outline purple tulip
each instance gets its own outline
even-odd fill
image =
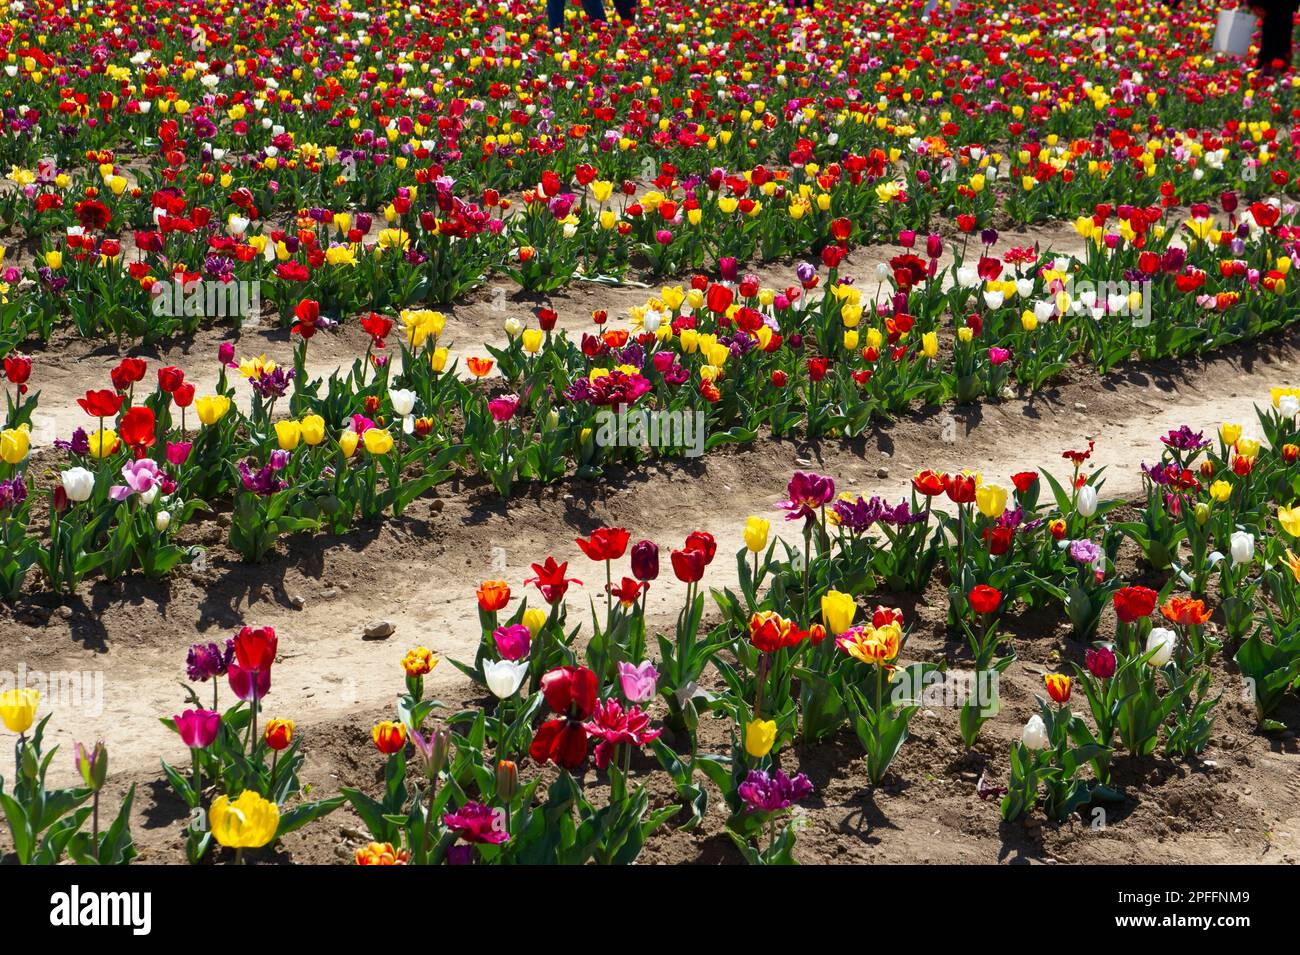
[[[801,773],[791,779],[778,769],[770,773],[755,770],[751,770],[737,791],[751,812],[776,812],[787,808],[802,800],[812,793],[813,787],[805,774]]]
[[[657,579],[659,572],[659,551],[657,546],[653,541],[643,540],[635,544],[631,551],[631,567],[633,574],[639,581],[648,582]]]

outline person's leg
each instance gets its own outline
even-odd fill
[[[563,25],[565,12],[566,0],[547,0],[546,5],[548,27],[553,30]]]
[[[605,22],[606,16],[602,0],[581,0],[583,8],[589,18],[593,21]]]
[[[1256,65],[1258,69],[1268,71],[1272,70],[1272,62],[1279,55],[1281,39],[1285,31],[1290,29],[1290,16],[1271,7],[1264,9],[1260,22],[1260,32],[1259,51]],[[1286,28],[1282,26],[1281,20],[1287,20]]]
[[[618,15],[622,20],[631,22],[635,20],[638,7],[638,0],[614,0],[614,5]]]

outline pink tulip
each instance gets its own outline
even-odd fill
[[[618,663],[620,684],[624,697],[631,703],[645,703],[653,698],[657,688],[658,672],[651,661],[645,661],[638,665],[625,662]]]
[[[213,710],[201,710],[187,709],[181,714],[173,716],[176,728],[184,744],[191,749],[201,749],[211,744],[217,735],[220,725],[220,714]]]

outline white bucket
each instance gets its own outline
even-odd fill
[[[1248,53],[1253,35],[1259,28],[1259,19],[1246,10],[1224,10],[1219,13],[1212,47],[1215,52],[1235,56],[1244,56]]]

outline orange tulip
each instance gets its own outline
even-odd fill
[[[1048,693],[1052,700],[1059,704],[1068,702],[1071,692],[1071,677],[1060,673],[1048,673],[1043,676]]]
[[[1172,622],[1184,626],[1200,626],[1204,624],[1210,619],[1211,613],[1203,601],[1184,597],[1172,597],[1161,608],[1162,615]]]
[[[477,592],[477,596],[480,608],[484,611],[489,612],[499,611],[506,606],[510,598],[510,587],[503,581],[497,580],[483,582]]]

